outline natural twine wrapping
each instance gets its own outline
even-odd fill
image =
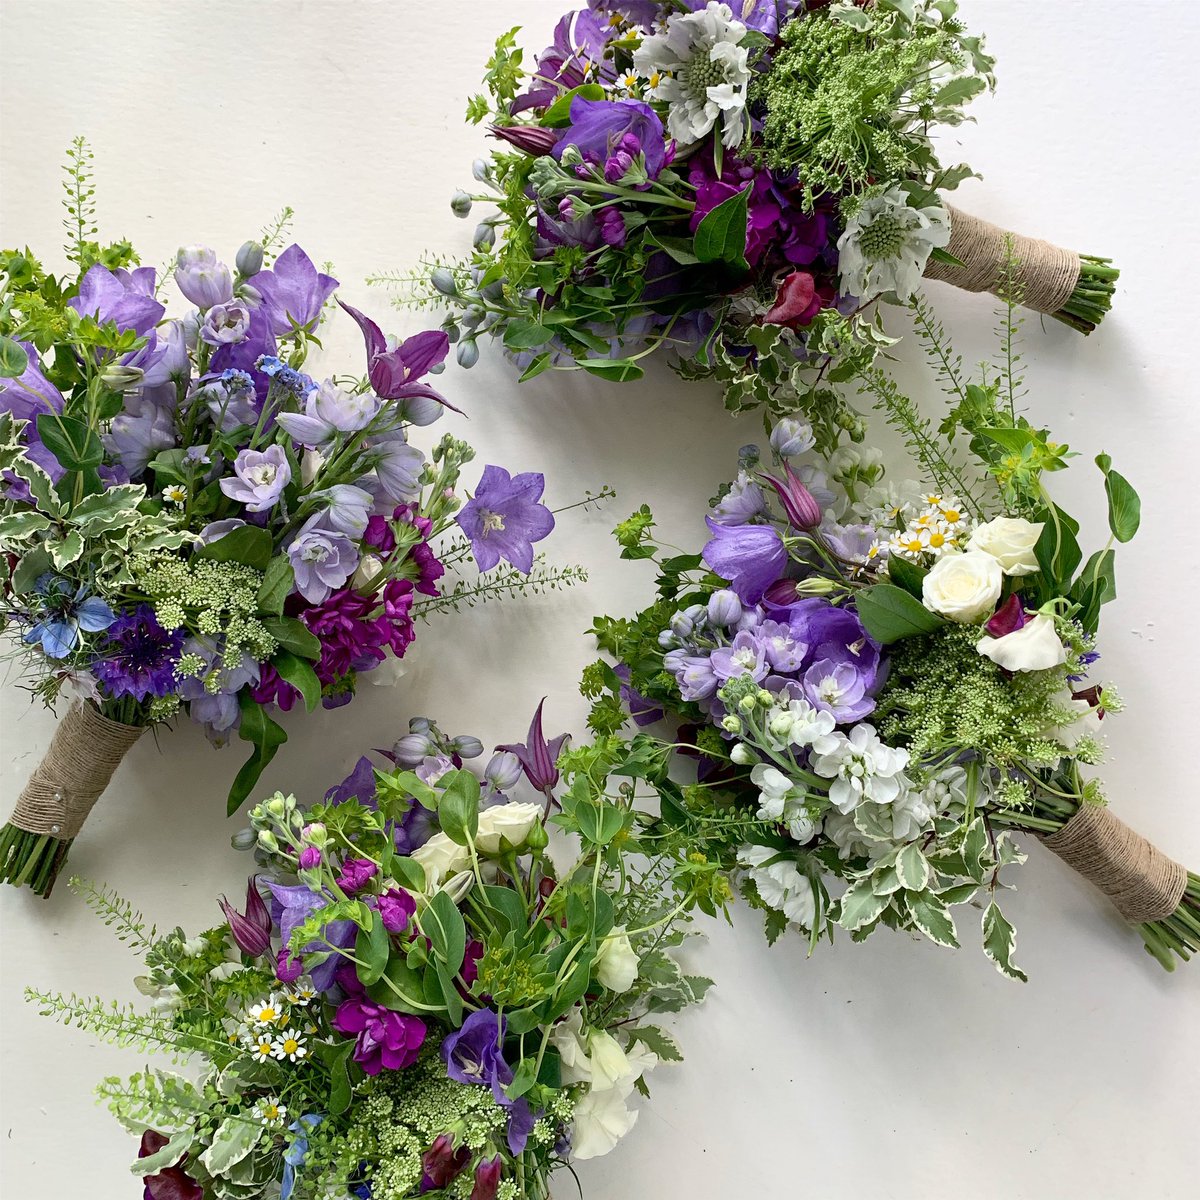
[[[76,836],[126,754],[145,732],[145,727],[127,725],[104,717],[93,703],[84,702],[73,706],[58,724],[49,748],[20,795],[9,823],[32,834],[47,834],[66,842]]]
[[[1188,880],[1186,869],[1169,858],[1100,804],[1083,803],[1062,829],[1042,839],[1044,844],[1076,871],[1093,883],[1109,897],[1126,920],[1135,925],[1164,919],[1175,911],[1182,899]]]
[[[961,267],[929,259],[924,274],[925,278],[944,281],[968,291],[996,293],[1005,276],[1010,250],[1016,261],[1015,278],[1021,292],[1020,300],[1024,307],[1047,314],[1057,313],[1070,297],[1080,278],[1081,262],[1078,254],[1042,240],[1011,233],[991,223],[946,205],[951,224],[951,237],[946,251],[964,263]]]

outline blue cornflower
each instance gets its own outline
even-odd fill
[[[46,572],[35,583],[35,592],[40,598],[37,620],[24,635],[24,643],[32,645],[40,644],[48,658],[64,660],[79,643],[81,632],[94,633],[107,629],[115,620],[115,615],[109,605],[96,596],[89,595],[82,585],[76,589],[71,580]]]

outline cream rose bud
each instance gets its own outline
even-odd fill
[[[639,957],[633,950],[624,925],[613,929],[601,944],[595,960],[596,977],[605,988],[618,993],[626,992],[636,980],[640,963]]]
[[[466,847],[458,845],[444,833],[439,832],[435,834],[423,845],[412,852],[411,858],[422,866],[425,872],[427,888],[431,891],[437,888],[448,877],[465,869],[470,864],[470,856]]]
[[[538,804],[513,802],[482,809],[479,814],[479,825],[475,840],[476,849],[489,854],[501,853],[501,837],[505,838],[513,847],[519,847],[524,843],[533,827],[540,822],[544,808]]]
[[[983,637],[977,645],[978,652],[1011,672],[1045,670],[1061,665],[1066,661],[1067,653],[1057,634],[1053,619],[1044,613],[1035,616],[1021,628],[1000,638]]]
[[[999,562],[1004,574],[1011,576],[1022,576],[1037,572],[1039,566],[1034,550],[1044,527],[1044,523],[1034,523],[1021,518],[999,517],[976,527],[969,538],[968,549],[988,553]]]
[[[934,612],[960,623],[978,622],[992,614],[1002,591],[1003,575],[1001,565],[993,555],[977,550],[940,556],[923,581],[922,593],[925,606]]]
[[[383,569],[383,564],[380,558],[372,554],[368,554],[363,556],[351,580],[351,585],[355,590],[362,591],[369,590],[370,586]]]

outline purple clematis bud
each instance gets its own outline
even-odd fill
[[[491,1159],[480,1163],[476,1169],[474,1184],[469,1200],[494,1200],[497,1195],[502,1174],[502,1158],[497,1155]]]
[[[489,132],[498,139],[503,140],[534,157],[546,156],[552,152],[561,135],[560,131],[531,125],[496,126],[492,125]]]
[[[563,746],[570,736],[564,733],[547,742],[543,732],[542,718],[545,698],[539,704],[531,723],[525,744],[506,744],[495,747],[499,751],[507,751],[516,755],[524,770],[527,779],[539,792],[548,793],[558,784],[559,774],[555,764]]]
[[[268,910],[256,886],[256,877],[252,876],[248,879],[245,914],[239,913],[223,896],[219,902],[235,942],[244,953],[257,959],[269,951],[272,925]]]
[[[197,245],[181,247],[177,254],[174,276],[180,290],[188,300],[203,311],[233,300],[233,282],[231,273],[226,265],[218,261],[215,252],[208,247]]]
[[[819,503],[787,462],[783,463],[786,480],[780,480],[764,473],[763,478],[772,485],[781,501],[790,524],[796,529],[809,530],[816,528],[821,523],[822,515]]]

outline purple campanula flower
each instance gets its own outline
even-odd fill
[[[473,496],[456,516],[456,521],[470,542],[480,572],[492,569],[503,557],[525,575],[532,570],[533,558],[532,544],[544,538],[553,530],[555,522],[551,511],[539,502],[544,490],[544,476],[540,473],[524,473],[512,476],[502,467],[487,465]]]
[[[152,606],[141,604],[121,614],[106,629],[103,640],[98,643],[92,669],[105,694],[114,699],[129,697],[141,701],[154,697],[165,697],[177,689],[176,667],[182,650],[184,635],[182,630],[167,631],[158,623]]]
[[[311,333],[315,328],[326,300],[338,286],[337,280],[318,271],[305,252],[298,245],[292,244],[276,259],[272,268],[255,275],[254,286],[262,297],[262,312],[266,315],[271,331],[277,336],[285,336],[299,328]]]
[[[564,733],[548,741],[543,734],[543,711],[545,700],[544,697],[535,712],[524,744],[506,744],[497,746],[496,750],[512,752],[520,761],[527,778],[536,790],[549,793],[559,781],[556,762],[569,735]]]
[[[80,283],[78,294],[68,302],[81,316],[91,316],[100,324],[115,323],[120,330],[133,330],[140,335],[148,333],[163,316],[165,309],[154,297],[155,271],[151,268],[111,271],[97,263],[90,268]]]
[[[355,320],[363,334],[368,363],[368,377],[375,394],[384,400],[408,400],[431,399],[444,406],[460,412],[421,378],[446,358],[450,344],[448,334],[442,330],[423,331],[405,340],[394,349],[388,350],[387,341],[378,325],[359,311],[339,301],[343,309]]]
[[[797,640],[808,645],[806,666],[825,660],[834,663],[847,662],[864,676],[867,693],[872,692],[877,684],[881,653],[880,645],[869,636],[853,609],[840,608],[821,598],[809,597],[781,606],[770,604],[766,606],[772,618],[789,626]]]
[[[707,517],[706,522],[713,536],[702,551],[703,560],[715,573],[729,582],[731,588],[745,604],[756,604],[769,586],[782,576],[788,560],[788,555],[778,530],[767,525],[724,526]]]
[[[420,489],[420,482],[426,459],[419,449],[409,445],[401,436],[377,442],[372,448],[375,458],[375,473],[384,494],[392,501],[401,501],[415,497]]]
[[[154,457],[161,451],[175,448],[177,433],[175,411],[170,407],[158,404],[146,397],[133,396],[126,400],[122,411],[112,419],[108,432],[102,435],[102,440],[109,453],[115,456],[132,479],[140,476]]]
[[[247,449],[240,451],[234,463],[235,478],[225,478],[220,481],[220,489],[229,498],[241,503],[251,512],[265,512],[277,503],[291,479],[291,468],[283,448],[275,443],[262,452]]]
[[[533,108],[549,106],[565,92],[581,85],[587,80],[589,71],[599,71],[599,82],[612,82],[614,74],[605,57],[605,50],[614,30],[602,16],[587,9],[568,13],[561,18],[555,28],[552,44],[540,54],[529,90],[516,97],[509,109],[514,114]]]
[[[249,329],[251,317],[250,310],[242,301],[232,300],[211,307],[206,314],[204,322],[200,329],[199,336],[206,343],[213,346],[241,343],[246,339]]]
[[[24,370],[17,378],[0,378],[0,413],[8,413],[17,421],[26,421],[19,434],[27,458],[45,471],[55,484],[66,473],[58,460],[42,443],[36,424],[38,416],[63,412],[64,397],[42,373],[36,348],[31,342],[18,342],[28,357]],[[29,500],[31,496],[27,482],[9,471],[4,471],[2,477],[8,495],[17,500]]]
[[[283,949],[287,949],[294,931],[305,923],[309,917],[330,905],[331,898],[301,885],[288,886],[267,882],[273,897],[272,919],[279,928]],[[302,947],[304,953],[316,953],[332,946],[347,948],[354,944],[358,927],[349,919],[327,922],[322,931],[324,938]],[[343,960],[335,953],[308,971],[317,990],[326,991],[333,986],[338,968]]]
[[[287,549],[287,556],[294,569],[296,591],[311,604],[321,604],[326,600],[352,576],[358,564],[359,554],[346,534],[318,527],[323,514],[319,514],[305,523]]]
[[[238,528],[245,526],[246,522],[239,518],[228,518],[210,523],[204,527],[199,533],[196,540],[198,545],[206,545],[216,541]]]
[[[338,1008],[331,1024],[340,1032],[357,1035],[353,1056],[367,1075],[378,1075],[382,1069],[400,1070],[412,1065],[417,1059],[428,1032],[426,1024],[419,1018],[398,1012],[372,1002],[364,996],[346,999]]]
[[[338,433],[354,432],[365,428],[379,412],[380,404],[379,398],[370,393],[354,394],[336,386],[331,380],[327,380],[306,395],[304,413],[279,412],[275,419],[299,445],[314,448],[321,447],[333,439]]]
[[[510,751],[500,751],[492,755],[484,769],[484,778],[500,793],[516,785],[524,772],[519,758]]]
[[[231,271],[224,263],[219,262],[213,249],[200,245],[182,246],[177,253],[174,277],[180,290],[188,300],[203,311],[233,300],[233,283]]]
[[[410,893],[401,888],[391,886],[376,898],[376,905],[385,929],[390,933],[402,933],[408,928],[416,911],[416,901]]]
[[[743,631],[736,634],[730,646],[718,648],[712,651],[709,660],[710,670],[721,681],[740,677],[748,673],[758,683],[768,674],[764,646],[755,633]]]
[[[459,1083],[489,1086],[499,1103],[508,1102],[503,1090],[513,1080],[513,1071],[504,1059],[502,1049],[507,1023],[491,1009],[484,1008],[471,1013],[460,1029],[447,1036],[442,1043],[441,1052],[449,1078]]]
[[[270,949],[272,925],[269,912],[256,886],[256,878],[252,875],[248,880],[244,914],[237,911],[225,897],[221,897],[219,903],[229,925],[234,941],[244,953],[254,958],[262,957]]]
[[[719,524],[732,526],[745,524],[754,518],[765,513],[767,508],[765,496],[761,488],[744,470],[730,486],[728,491],[713,508],[710,515]]]
[[[348,858],[343,862],[342,869],[337,879],[338,886],[348,893],[355,893],[361,891],[378,872],[378,866],[371,860],[358,858]]]
[[[812,664],[806,671],[803,678],[804,693],[814,707],[830,712],[839,724],[850,724],[863,718],[875,709],[875,701],[867,692],[874,679],[874,672],[864,672],[857,663],[843,659],[835,662],[823,659]]]
[[[614,161],[623,169],[609,182],[617,182],[640,153],[643,157],[647,176],[651,180],[657,179],[668,159],[663,123],[651,107],[636,100],[589,100],[579,94],[571,101],[569,125],[553,152],[555,158],[560,158],[566,145],[575,145],[586,162],[606,168],[605,175],[609,179],[607,164]]]
[[[601,13],[617,14],[630,22],[649,30],[664,17],[665,7],[663,0],[588,0],[588,8]]]

